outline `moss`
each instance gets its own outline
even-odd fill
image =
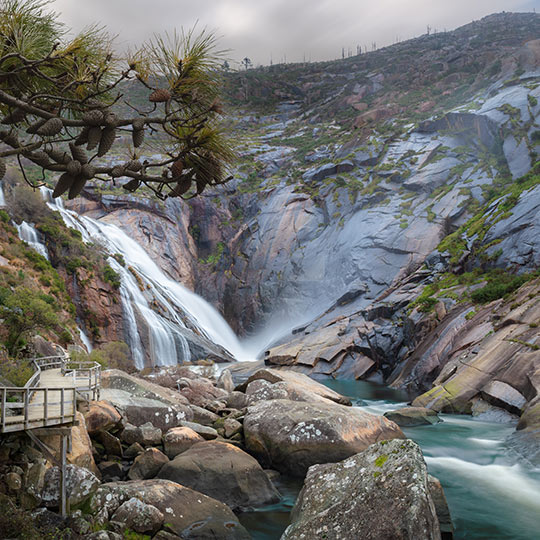
[[[375,462],[375,466],[380,468],[381,467],[385,464],[388,459],[388,455],[384,454],[383,454],[376,458]]]

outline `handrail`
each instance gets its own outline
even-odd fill
[[[92,399],[99,399],[99,391],[101,383],[101,366],[96,362],[87,361],[83,362],[74,362],[65,356],[58,355],[31,359],[35,372],[23,387],[0,387],[1,400],[0,405],[0,433],[17,431],[74,422],[76,410],[77,393],[92,393]],[[63,386],[45,387],[40,386],[42,372],[52,369],[59,369],[63,376],[71,376],[72,384]],[[42,413],[30,414],[40,409]],[[7,415],[8,411],[18,413]]]

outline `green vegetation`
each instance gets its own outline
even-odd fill
[[[216,246],[215,251],[211,254],[205,259],[201,260],[201,264],[207,265],[212,267],[216,267],[220,261],[224,252],[226,245],[222,242],[218,242]]]
[[[130,350],[126,343],[118,341],[119,342],[109,342],[94,349],[89,353],[73,351],[69,354],[73,361],[93,361],[99,363],[103,369],[119,369],[131,373],[136,371],[130,356]]]
[[[530,274],[517,276],[502,272],[493,272],[488,277],[488,283],[483,287],[472,292],[470,296],[473,302],[478,303],[486,303],[509,295],[535,276]]]

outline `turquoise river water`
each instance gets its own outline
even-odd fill
[[[406,435],[421,446],[430,472],[441,481],[447,498],[455,530],[454,539],[459,540],[530,540],[540,539],[540,469],[531,469],[519,464],[504,445],[504,440],[515,429],[515,425],[480,421],[468,416],[443,414],[441,423],[431,426],[423,426],[403,429]],[[289,523],[289,515],[302,484],[301,480],[282,477],[276,484],[283,497],[280,503],[240,514],[240,521],[250,532],[254,540],[278,540]],[[365,381],[340,381],[330,380],[322,382],[336,391],[351,398],[354,405],[374,414],[379,414],[406,405],[406,396],[397,391]]]

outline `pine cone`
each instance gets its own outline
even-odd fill
[[[112,127],[117,127],[119,120],[118,116],[113,112],[109,111],[105,113],[104,118],[104,122],[107,126]]]
[[[5,176],[7,169],[5,162],[3,159],[0,159],[0,181]]]
[[[98,151],[97,153],[98,157],[102,157],[110,150],[114,143],[116,136],[116,127],[105,127],[102,131],[101,138]]]
[[[102,123],[104,116],[100,110],[95,109],[85,112],[82,117],[82,121],[87,125],[92,126],[98,126]]]
[[[145,131],[146,130],[143,129],[139,130],[133,130],[132,133],[132,138],[134,147],[137,148],[141,146],[143,144],[144,140]]]
[[[89,133],[92,128],[91,128],[87,126],[83,128],[82,129],[79,134],[75,140],[75,145],[77,146],[81,146],[87,143],[88,141],[88,137]]]
[[[1,124],[15,124],[19,123],[25,119],[26,113],[23,109],[18,108],[14,108],[14,109],[1,119]]]
[[[184,166],[183,162],[180,160],[176,160],[172,165],[170,168],[171,174],[173,178],[179,178],[183,172]]]
[[[186,193],[190,189],[192,181],[190,176],[186,176],[181,179],[171,191],[170,194],[171,197],[178,197]]]
[[[100,142],[102,134],[100,127],[96,126],[92,126],[88,132],[87,141],[87,145],[86,147],[88,151],[92,151],[97,147]]]
[[[92,179],[95,176],[96,172],[96,168],[92,165],[87,163],[82,165],[81,168],[80,176],[86,180]]]
[[[41,136],[54,136],[58,134],[62,131],[63,127],[63,121],[59,118],[55,117],[48,120],[40,127],[36,131],[37,134]]]
[[[171,94],[169,90],[167,89],[156,89],[151,93],[149,97],[149,101],[155,103],[162,102],[166,102],[170,100],[171,98]]]
[[[124,189],[128,191],[133,192],[137,190],[141,184],[140,180],[134,179],[133,179],[128,182],[122,186],[123,188]]]
[[[120,165],[117,165],[113,167],[111,171],[111,176],[114,178],[120,177],[124,175],[125,171],[125,167]]]
[[[72,143],[68,143],[74,160],[78,161],[82,164],[84,164],[88,163],[88,159],[86,154],[84,150],[81,148]]]
[[[67,173],[63,173],[60,177],[56,185],[52,194],[53,198],[59,197],[69,189],[70,189],[74,182],[75,182],[75,178]]]
[[[130,160],[126,165],[126,169],[136,172],[140,171],[142,169],[142,165],[139,160]]]
[[[46,166],[50,165],[50,161],[49,157],[47,153],[43,151],[35,151],[37,152],[32,152],[28,157],[35,163],[43,167],[48,167]]]
[[[46,119],[39,119],[39,120],[30,125],[25,131],[29,134],[36,134],[38,131],[47,121]]]
[[[53,149],[51,150],[47,150],[47,153],[51,159],[60,164],[66,164],[70,162],[72,158],[71,157],[68,153],[60,150]]]
[[[68,197],[68,199],[72,199],[78,196],[81,192],[87,182],[87,179],[80,176],[75,179],[71,186],[69,190]]]
[[[139,130],[144,129],[145,125],[146,118],[144,117],[138,117],[133,120],[132,123],[133,130]]]
[[[75,177],[79,175],[81,171],[81,164],[79,161],[73,160],[67,164],[66,168],[66,172],[72,176]]]

